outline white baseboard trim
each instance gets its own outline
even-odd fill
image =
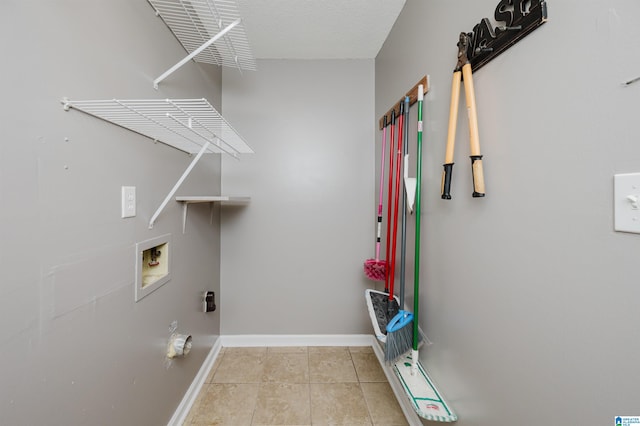
[[[182,426],[220,352],[222,347],[300,346],[371,346],[375,353],[405,416],[411,426],[422,426],[423,423],[414,410],[405,394],[404,390],[392,368],[384,362],[384,353],[377,339],[371,335],[232,335],[228,336],[220,336],[214,344],[193,381],[169,422],[167,426]]]
[[[223,346],[228,347],[236,347],[269,346],[273,347],[280,346],[370,346],[372,336],[368,335],[227,335],[221,337]]]
[[[207,378],[209,373],[213,366],[219,354],[222,347],[221,338],[218,338],[212,347],[195,377],[169,422],[168,421],[168,426],[182,426],[188,415],[190,410],[194,403]]]

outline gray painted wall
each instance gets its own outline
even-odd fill
[[[3,56],[1,87],[4,101],[0,107],[2,141],[0,147],[0,302],[0,425],[166,425],[219,334],[220,315],[200,313],[200,291],[219,288],[219,211],[211,226],[207,206],[190,208],[186,235],[182,234],[181,207],[171,202],[150,231],[147,222],[192,159],[181,152],[75,110],[64,112],[59,99],[206,98],[219,107],[221,99],[221,71],[215,67],[190,63],[167,79],[156,92],[151,85],[154,79],[186,54],[146,0],[81,1],[65,0],[54,1],[3,1],[0,16],[0,50]],[[165,285],[138,303],[134,303],[135,243],[167,233],[173,234],[173,278]],[[220,190],[220,157],[212,156],[202,160],[177,194],[183,195],[218,194]],[[165,363],[165,347],[173,320],[178,321],[178,331],[193,334],[194,347],[188,358]],[[120,219],[120,186],[137,186],[137,218]]]
[[[185,53],[145,0],[29,2],[9,0],[0,15],[0,41],[4,59],[0,185],[1,276],[0,289],[0,424],[165,424],[219,334],[343,334],[371,332],[362,293],[369,285],[361,273],[362,261],[372,255],[379,133],[374,131],[376,119],[426,72],[433,83],[425,103],[424,199],[420,323],[434,343],[422,352],[422,360],[458,412],[461,425],[609,424],[615,414],[637,414],[638,320],[635,252],[639,236],[612,231],[612,175],[639,170],[640,149],[633,143],[639,86],[621,87],[621,82],[640,74],[639,30],[635,22],[639,6],[631,0],[599,2],[550,1],[549,22],[475,75],[488,196],[482,200],[471,200],[464,115],[461,111],[452,202],[438,199],[456,35],[492,13],[497,1],[409,1],[375,63],[371,61],[260,61],[256,74],[224,70],[222,92],[219,69],[190,63],[154,91],[150,82]],[[58,100],[65,96],[77,99],[207,97],[254,147],[256,154],[240,162],[224,160],[224,193],[252,196],[249,207],[226,210],[221,230],[218,211],[211,226],[207,206],[191,207],[185,236],[181,232],[181,207],[171,202],[151,232],[147,221],[191,159],[182,153],[76,111],[64,112]],[[171,232],[176,249],[172,281],[139,303],[133,303],[134,243]],[[212,156],[199,164],[179,194],[214,194],[220,191],[220,159]],[[171,320],[193,335],[195,346],[188,358],[167,365],[164,347]],[[120,186],[135,185],[138,190],[138,217],[119,219]],[[199,291],[219,288],[218,271],[221,256],[220,314],[199,313]]]
[[[256,154],[240,162],[223,158],[223,194],[252,196],[251,203],[246,207],[225,211],[222,220],[221,326],[223,335],[270,334],[296,335],[369,333],[371,329],[364,300],[364,291],[369,284],[361,271],[364,260],[373,256],[375,210],[371,204],[373,196],[374,156],[373,152],[374,60],[333,60],[329,61],[259,60],[257,72],[240,75],[223,69],[223,101],[225,116],[237,123],[236,129],[251,141]]]
[[[424,200],[421,267],[420,323],[434,344],[422,351],[422,361],[459,414],[459,426],[580,424],[593,426],[611,424],[615,415],[639,415],[637,380],[640,375],[639,311],[634,305],[640,298],[637,271],[640,235],[613,232],[613,174],[640,171],[640,146],[636,129],[640,84],[623,87],[621,83],[640,74],[640,28],[637,24],[640,8],[638,1],[548,1],[549,21],[474,75],[487,191],[486,199],[472,199],[466,116],[461,98],[452,201],[440,200],[440,183],[447,127],[452,69],[455,64],[459,31],[470,31],[482,17],[492,17],[498,1],[409,0],[376,60],[376,117],[380,116],[424,74],[430,74],[432,87],[425,101]]]

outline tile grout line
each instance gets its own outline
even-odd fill
[[[362,383],[360,379],[360,376],[356,367],[355,363],[353,359],[353,354],[349,346],[348,349],[348,353],[349,353],[353,368],[356,375],[358,386],[362,395],[363,400],[367,409],[367,414],[369,418],[371,425],[374,425],[373,417],[371,413],[371,410],[366,398],[365,398],[363,389],[362,388]]]
[[[261,379],[261,381],[258,386],[258,393],[255,404],[251,422],[251,425],[253,425],[258,408],[260,393],[263,387],[267,382],[265,382],[265,370],[269,356],[270,351],[268,346],[265,351],[264,356],[262,368],[263,373]]]
[[[309,425],[313,425],[313,415],[311,391],[311,369],[310,354],[309,347],[306,347],[307,359],[308,384],[307,389],[308,389],[309,411]]]
[[[365,393],[362,384],[366,375],[359,374],[354,357],[354,353],[349,346],[346,351],[349,353],[352,369],[353,368],[361,395],[366,407],[368,419],[371,425],[376,425],[372,412],[370,403],[365,396]],[[307,384],[307,396],[309,403],[309,424],[313,426],[313,410],[312,391],[311,386],[313,383],[311,375],[311,355],[313,351],[309,350],[309,346],[305,346],[306,360],[307,380],[302,382]],[[257,384],[258,384],[258,397],[262,389],[267,383],[282,384],[289,384],[289,382],[283,382],[279,381],[275,382],[265,382],[266,374],[265,368],[266,368],[270,353],[269,348],[267,348],[261,357],[262,363],[262,376]],[[228,351],[223,347],[218,362],[216,362],[214,370],[209,376],[210,380],[206,381],[207,387],[214,382],[214,377],[218,372],[219,367],[221,366]],[[250,424],[254,424],[258,410],[259,398],[256,398],[252,413],[251,414]],[[360,364],[362,364],[367,357],[363,356],[358,358]],[[246,382],[246,379],[242,379],[236,383],[249,384],[254,384]],[[376,361],[378,357],[372,347],[373,354]],[[275,355],[279,353],[277,351],[270,354]],[[355,351],[356,355],[360,353],[359,351]],[[377,383],[373,378],[372,381]],[[198,406],[201,404],[193,404]],[[187,422],[183,425],[187,426]],[[194,421],[192,417],[191,421]],[[321,383],[325,382],[317,382]],[[339,383],[343,382],[335,382]]]

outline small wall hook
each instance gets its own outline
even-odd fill
[[[640,81],[640,76],[639,76],[623,83],[626,87],[627,86],[634,83],[638,81]]]

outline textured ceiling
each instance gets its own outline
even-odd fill
[[[352,59],[375,58],[404,5],[406,0],[238,0],[238,5],[253,53],[256,58],[271,59]]]

